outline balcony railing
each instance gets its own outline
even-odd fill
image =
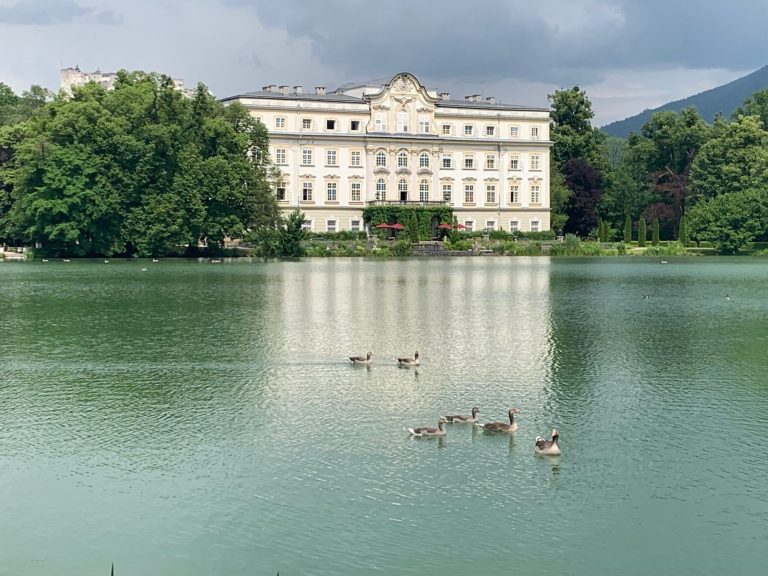
[[[370,200],[367,204],[374,206],[394,205],[418,207],[419,206],[446,206],[451,204],[449,202],[442,200],[432,200],[428,201],[412,200]]]

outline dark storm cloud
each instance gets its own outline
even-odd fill
[[[0,24],[29,25],[48,25],[68,23],[94,12],[91,8],[84,7],[71,0],[22,0],[8,6],[0,6]]]
[[[709,0],[551,0],[537,4],[524,0],[506,0],[419,2],[412,0],[390,0],[385,3],[373,3],[362,0],[286,1],[276,3],[272,0],[221,0],[226,4],[252,7],[266,25],[285,27],[290,34],[311,39],[315,55],[324,63],[331,64],[355,77],[362,71],[369,76],[384,75],[403,69],[435,79],[469,78],[492,80],[515,77],[531,81],[563,83],[597,81],[609,69],[629,68],[658,69],[674,67],[695,68],[754,68],[765,64],[762,28],[768,14],[768,5],[762,0],[736,0],[729,3]]]

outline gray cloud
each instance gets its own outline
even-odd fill
[[[50,25],[68,23],[92,13],[92,9],[81,6],[73,0],[22,0],[10,6],[0,6],[0,23],[18,25]]]

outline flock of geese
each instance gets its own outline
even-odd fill
[[[437,427],[430,427],[426,426],[406,429],[413,437],[437,437],[446,435],[445,424],[470,424],[482,428],[485,432],[495,434],[511,434],[518,430],[518,424],[515,420],[515,415],[519,413],[518,408],[511,408],[508,412],[509,423],[503,422],[493,422],[479,423],[479,408],[475,405],[471,410],[471,414],[460,414],[440,416],[437,422]],[[561,455],[559,444],[559,432],[555,429],[551,430],[551,439],[548,440],[540,436],[535,437],[534,452],[541,455]],[[403,357],[395,358],[398,366],[403,367],[419,366],[419,354],[417,350],[412,357]],[[370,351],[364,356],[348,356],[349,361],[353,364],[370,366],[374,357]]]

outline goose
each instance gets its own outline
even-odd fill
[[[154,259],[153,257],[152,262],[154,263],[158,263],[159,261],[158,259]]]
[[[399,366],[404,367],[415,366],[419,366],[420,363],[419,358],[419,353],[420,352],[416,351],[413,358],[409,358],[405,357],[401,358],[395,358]]]
[[[369,352],[364,356],[356,356],[348,357],[350,362],[353,364],[367,364],[365,365],[371,364],[372,360],[373,353]]]
[[[42,261],[43,263],[47,263],[48,261],[48,259],[43,258]]]
[[[413,436],[419,437],[438,436],[442,436],[446,434],[444,427],[445,422],[446,422],[445,418],[441,417],[438,420],[438,428],[429,427],[407,428],[407,431]]]
[[[110,261],[108,259],[104,259],[104,263],[109,263]]]
[[[554,429],[551,431],[552,439],[550,440],[546,440],[538,435],[535,441],[535,453],[543,455],[560,455],[561,453],[558,443],[559,435],[558,430]]]
[[[69,263],[70,261],[70,259],[63,259],[62,261],[65,263]]]
[[[667,264],[668,262],[669,261],[663,260],[661,260],[661,264]]]
[[[509,433],[517,431],[518,426],[514,419],[515,414],[519,413],[519,410],[515,408],[511,408],[508,413],[509,417],[509,424],[501,422],[493,422],[482,424],[475,424],[482,427],[488,432],[497,433]]]
[[[451,415],[442,417],[449,423],[478,423],[478,416],[479,410],[476,406],[471,409],[471,415]]]
[[[146,272],[147,270],[147,268],[141,268],[141,269],[142,272]]]

